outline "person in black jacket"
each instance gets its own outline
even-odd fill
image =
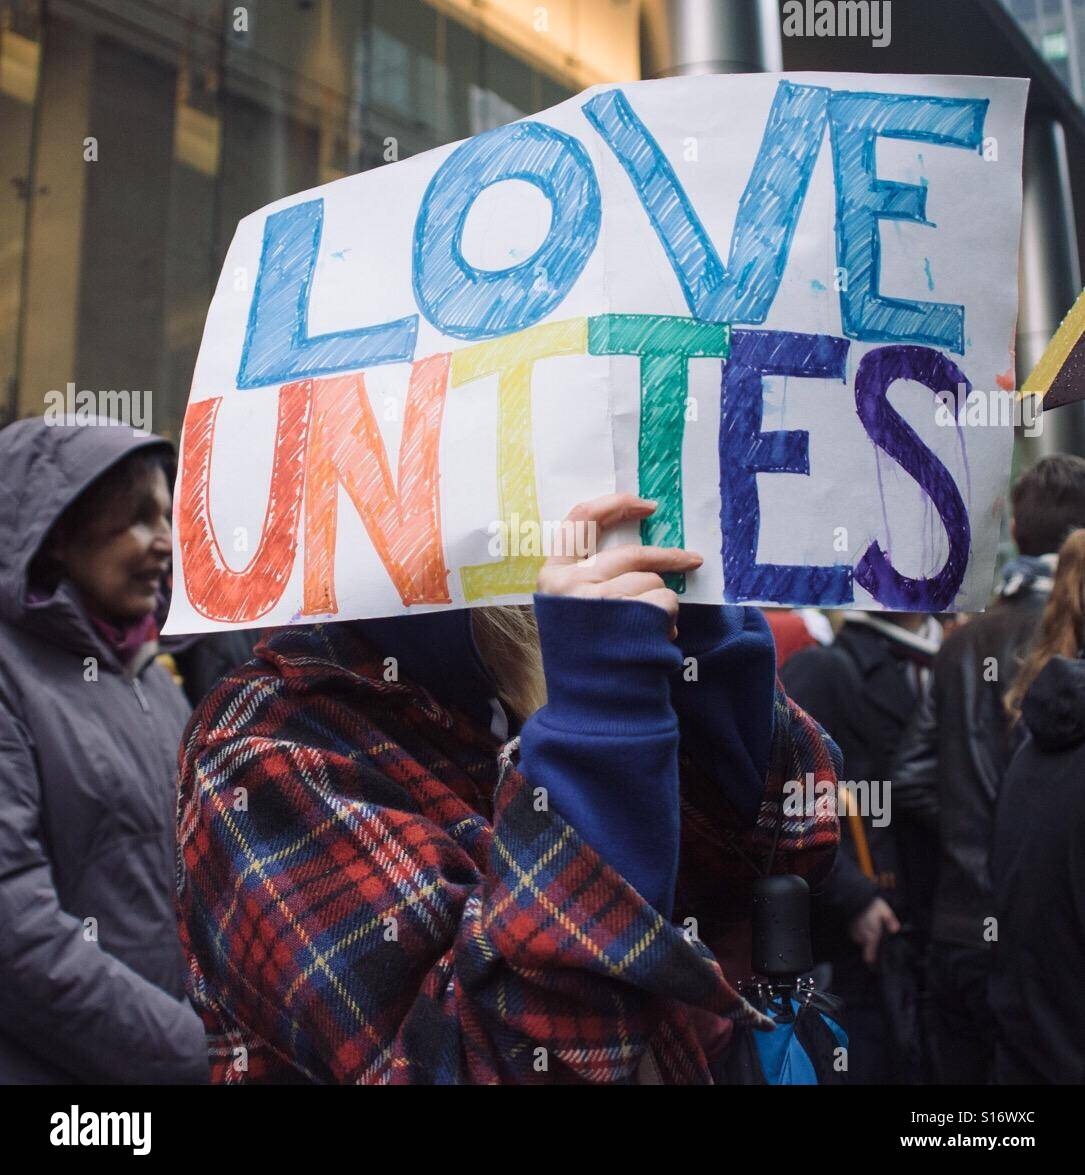
[[[997,937],[988,996],[997,1029],[994,1077],[997,1083],[1085,1083],[1085,1001],[1081,996],[1081,980],[1085,973],[1085,658],[1085,529],[1073,532],[1062,547],[1053,590],[1042,619],[1039,638],[1007,698],[1007,708],[1024,726],[1024,742],[1009,766],[997,811],[992,857]]]
[[[935,660],[928,689],[902,745],[894,775],[893,799],[897,809],[925,822],[938,834],[938,877],[933,916],[930,978],[936,1063],[939,1080],[950,1084],[984,1083],[989,1077],[993,1054],[991,1017],[987,994],[992,948],[997,936],[989,857],[997,799],[1017,739],[1005,716],[1004,700],[1023,654],[1032,641],[1050,589],[1059,546],[1071,530],[1085,525],[1085,459],[1067,455],[1045,457],[1019,479],[1012,492],[1013,532],[1020,556],[1005,567],[996,602],[987,612],[963,625],[947,639]]]
[[[828,879],[814,900],[812,924],[816,959],[832,964],[832,990],[846,1002],[845,1025],[849,1035],[849,1079],[856,1083],[881,1083],[919,1080],[918,1056],[903,1056],[887,1017],[882,982],[876,972],[886,939],[898,933],[907,910],[906,890],[923,852],[908,854],[913,845],[901,843],[898,815],[892,811],[891,766],[939,640],[938,622],[922,614],[850,612],[832,646],[799,650],[779,671],[787,693],[826,729],[843,754],[842,781],[855,786],[841,798],[841,847]]]

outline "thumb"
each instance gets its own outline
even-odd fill
[[[864,941],[862,947],[862,957],[865,965],[870,968],[874,968],[876,964],[879,944],[880,944],[880,934],[876,933],[867,937]]]

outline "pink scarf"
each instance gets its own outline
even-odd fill
[[[122,665],[127,666],[139,649],[149,642],[157,639],[158,631],[155,615],[150,613],[140,619],[123,626],[117,626],[93,614],[88,610],[87,614],[93,626],[114,653]]]

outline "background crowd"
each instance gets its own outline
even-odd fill
[[[789,696],[820,723],[840,748],[841,848],[813,900],[814,978],[845,1001],[851,1082],[1076,1082],[1085,1077],[1085,1008],[1077,993],[1085,959],[1085,459],[1058,455],[1041,458],[1012,488],[1012,531],[1018,554],[1003,566],[992,606],[981,616],[769,611],[780,678]],[[52,427],[29,418],[0,433],[0,1081],[201,1082],[209,1075],[204,1028],[188,1001],[176,920],[177,756],[188,715],[223,673],[249,658],[257,633],[160,642],[157,630],[169,589],[172,451],[167,442],[123,428]]]

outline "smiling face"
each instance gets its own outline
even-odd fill
[[[141,619],[154,610],[171,558],[171,496],[163,468],[154,458],[137,454],[97,481],[65,515],[50,546],[50,554],[63,567],[65,576],[78,590],[90,612],[122,627]]]

